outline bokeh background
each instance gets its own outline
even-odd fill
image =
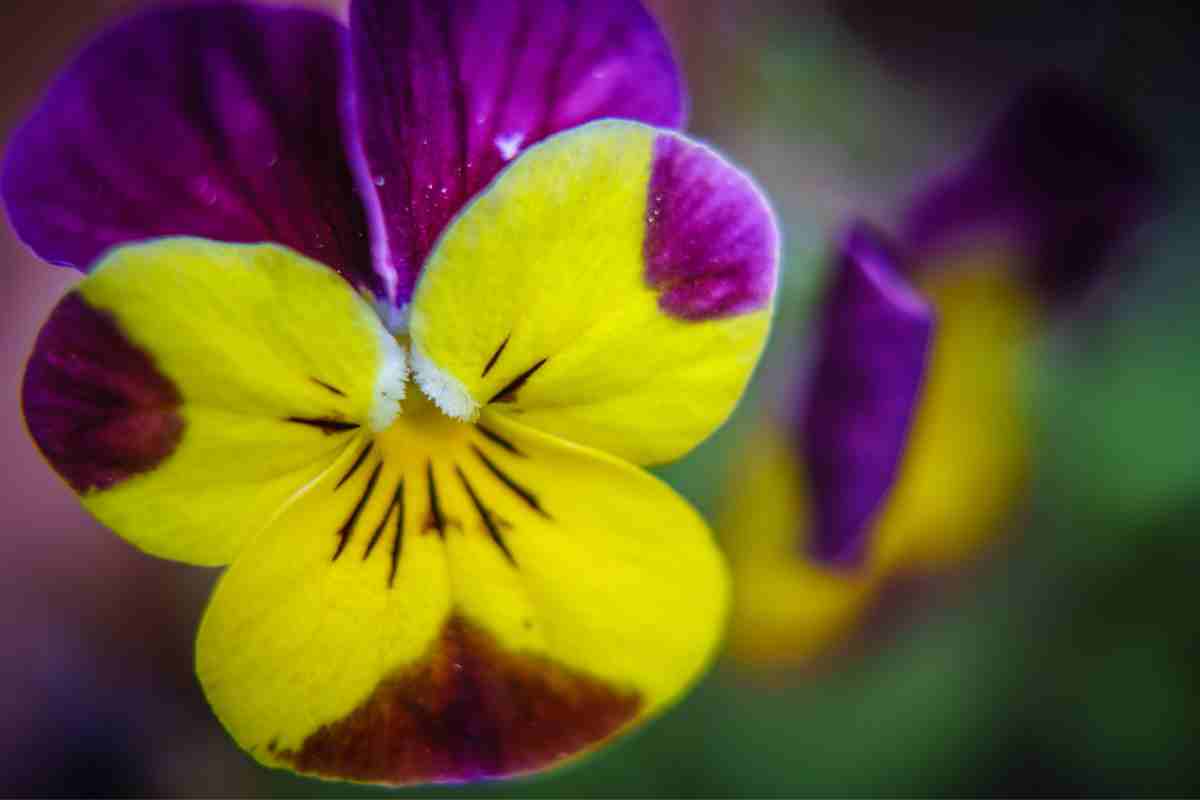
[[[921,178],[961,154],[1022,81],[1051,66],[1072,72],[1100,92],[1140,130],[1166,176],[1160,215],[1139,234],[1114,292],[1054,329],[1040,348],[1030,378],[1038,423],[1034,485],[1005,541],[959,572],[895,594],[850,649],[818,664],[763,680],[722,661],[689,697],[656,723],[582,763],[540,778],[480,787],[410,790],[413,796],[705,796],[1186,795],[1200,792],[1200,329],[1200,181],[1200,105],[1194,11],[1146,2],[1051,4],[1022,0],[980,2],[849,0],[658,0],[652,4],[674,42],[692,88],[692,133],[715,144],[759,178],[775,202],[787,239],[779,317],[766,360],[738,414],[722,432],[663,475],[712,516],[730,460],[761,410],[797,370],[831,234],[854,213],[886,222]],[[18,389],[25,359],[42,320],[76,274],[41,264],[19,244],[6,221],[0,223],[0,453],[0,793],[6,795],[148,795],[369,796],[382,792],[298,779],[259,768],[236,748],[207,709],[191,669],[193,636],[215,572],[145,557],[89,519],[33,449],[19,414]],[[130,0],[0,3],[0,136],[3,142],[82,39],[112,17],[143,4]]]

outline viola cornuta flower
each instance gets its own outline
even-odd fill
[[[202,621],[195,661],[210,704],[237,742],[261,762],[325,777],[399,784],[501,777],[539,770],[584,752],[664,708],[700,674],[720,637],[728,604],[725,566],[701,517],[671,490],[638,467],[681,457],[722,423],[742,393],[768,332],[778,255],[776,223],[753,183],[707,148],[679,134],[685,96],[666,41],[635,0],[354,0],[347,26],[314,12],[218,3],[150,12],[99,36],[62,75],[10,144],[2,193],[16,231],[43,258],[87,273],[50,314],[29,361],[23,389],[24,416],[39,449],[98,519],[147,552],[195,564],[228,565]]]
[[[1150,162],[1136,138],[1109,111],[1066,78],[1052,75],[1029,86],[997,122],[971,157],[933,180],[910,205],[896,243],[864,223],[854,224],[840,243],[820,314],[822,321],[815,357],[800,384],[793,411],[759,435],[729,499],[722,528],[728,535],[735,582],[733,650],[745,662],[759,665],[788,664],[819,654],[849,631],[879,587],[898,571],[935,572],[969,559],[1001,529],[1024,490],[1029,466],[1030,421],[1021,380],[1029,347],[1051,313],[1077,300],[1100,276],[1110,253],[1148,213],[1153,182]]]

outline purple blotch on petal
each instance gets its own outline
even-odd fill
[[[1107,256],[1151,212],[1156,178],[1153,161],[1135,134],[1112,111],[1069,78],[1053,74],[1029,85],[991,128],[972,157],[937,178],[915,200],[906,217],[906,242],[914,256],[914,267],[964,245],[997,243],[1018,249],[1033,273],[1028,276],[1053,302],[1075,300],[1094,283]]]
[[[705,147],[672,134],[662,134],[655,138],[652,171],[648,189],[645,249],[646,281],[660,292],[659,306],[664,312],[686,320],[703,320],[740,314],[763,308],[769,303],[776,284],[779,242],[777,227],[769,206],[752,181]]]
[[[555,133],[604,117],[626,118],[661,127],[679,127],[684,117],[684,91],[670,49],[654,20],[636,0],[459,0],[355,0],[350,12],[352,93],[345,107],[356,150],[352,161],[371,216],[374,257],[381,268],[397,274],[387,294],[398,307],[408,303],[425,258],[451,218],[525,148]]]
[[[234,242],[278,242],[333,267],[358,286],[373,289],[380,283],[371,270],[366,221],[349,166],[338,112],[346,31],[335,19],[310,11],[216,3],[151,11],[131,18],[97,37],[60,76],[9,146],[2,179],[3,195],[16,231],[40,256],[54,263],[86,270],[110,247],[160,236],[187,235]]]
[[[934,323],[933,309],[908,286],[895,256],[880,236],[860,222],[845,235],[837,254],[834,272],[823,302],[820,334],[812,370],[803,387],[799,421],[799,442],[806,465],[813,510],[808,540],[810,555],[827,565],[851,567],[862,563],[867,551],[871,526],[896,478],[925,372]]]
[[[72,291],[57,305],[40,332],[27,366],[22,391],[25,419],[32,437],[55,470],[78,492],[106,489],[136,474],[151,470],[174,451],[183,434],[184,422],[177,412],[181,399],[175,385],[157,370],[150,356],[127,339],[112,316],[87,304],[80,294]]]

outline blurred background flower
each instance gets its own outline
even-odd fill
[[[1138,253],[1118,250],[1147,219],[1156,194],[1155,168],[1135,134],[1083,86],[1061,74],[1043,76],[1024,87],[972,151],[926,182],[906,207],[895,237],[857,221],[839,240],[818,305],[809,354],[797,386],[732,465],[720,524],[731,555],[736,600],[730,641],[735,658],[755,666],[802,663],[843,640],[878,593],[905,579],[937,574],[971,561],[1015,522],[1028,486],[1033,435],[1027,386],[1032,349],[1055,316],[1078,309],[1119,255],[1136,265]],[[1120,302],[1112,292],[1090,303]]]
[[[733,425],[663,475],[712,516],[734,460],[752,442],[763,407],[787,392],[808,334],[833,235],[852,216],[893,228],[915,186],[971,149],[978,133],[1025,81],[1052,68],[1078,76],[1139,129],[1167,179],[1162,214],[1138,235],[1136,263],[1120,264],[1111,290],[1121,302],[1104,303],[1040,340],[1026,370],[1032,424],[1029,489],[1003,547],[935,586],[893,588],[875,607],[853,653],[782,673],[773,683],[749,682],[735,669],[718,669],[680,706],[636,737],[566,771],[510,785],[420,790],[423,795],[539,795],[1188,794],[1200,789],[1194,722],[1200,710],[1200,626],[1192,609],[1192,578],[1200,564],[1200,451],[1193,432],[1200,363],[1197,192],[1195,22],[1185,7],[1111,1],[1068,8],[1029,2],[887,4],[872,0],[834,2],[659,0],[651,4],[676,44],[692,92],[692,130],[761,178],[779,211],[787,245],[780,311],[768,360]],[[264,772],[235,749],[204,705],[192,671],[192,635],[214,573],[150,560],[89,520],[35,452],[17,413],[17,386],[38,325],[75,275],[46,268],[16,242],[7,222],[0,229],[1,365],[11,411],[0,423],[8,466],[0,510],[5,580],[0,584],[6,697],[0,723],[0,791],[6,794],[345,795],[351,790]],[[4,141],[85,35],[117,14],[144,5],[133,0],[65,0],[54,5],[14,4],[3,11],[0,40],[11,66],[0,79],[0,134]]]

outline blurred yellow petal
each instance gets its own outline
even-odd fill
[[[105,524],[151,554],[201,564],[227,564],[244,542],[347,448],[355,432],[390,424],[405,384],[405,356],[366,302],[334,271],[280,246],[227,244],[177,237],[113,250],[58,306],[41,333],[25,376],[24,407],[30,430],[50,462],[81,495],[84,505]]]
[[[787,667],[808,661],[845,641],[873,596],[877,583],[876,557],[872,554],[865,567],[850,569],[828,567],[810,559],[807,546],[811,510],[796,447],[789,446],[790,433],[781,427],[764,426],[751,437],[730,478],[718,526],[728,554],[733,582],[733,613],[729,638],[730,654],[741,664],[757,668]]]
[[[582,126],[530,148],[453,222],[430,257],[413,298],[411,326],[416,379],[447,414],[470,420],[485,407],[521,420],[526,425],[641,463],[665,462],[686,453],[724,421],[739,398],[758,359],[768,331],[779,246],[772,216],[754,184],[707,149],[670,133],[636,123],[611,120]]]
[[[374,438],[362,436],[331,470],[251,544],[222,579],[202,624],[197,656],[198,675],[215,710],[237,742],[262,762],[326,777],[397,784],[507,776],[541,769],[583,753],[674,700],[706,666],[724,627],[728,588],[724,565],[703,521],[683,500],[658,480],[616,459],[542,434],[487,411],[476,426],[447,419],[417,392],[411,392],[394,427]]]
[[[899,477],[881,519],[878,534],[888,558],[922,569],[937,570],[971,557],[1001,529],[1024,491],[1029,473],[1031,424],[1025,383],[1030,345],[1038,329],[1039,311],[1034,298],[1011,267],[1012,255],[998,248],[974,253],[971,259],[927,270],[921,288],[937,310],[939,324],[934,338],[927,380],[920,399]]]

